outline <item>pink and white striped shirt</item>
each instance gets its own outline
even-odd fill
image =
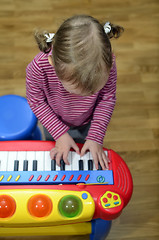
[[[80,126],[85,124],[91,121],[91,125],[86,138],[94,141],[100,144],[103,144],[103,139],[113,111],[115,106],[116,98],[116,85],[117,75],[115,59],[113,55],[113,63],[108,80],[104,87],[96,93],[90,96],[81,96],[69,93],[70,92],[66,91],[56,74],[54,67],[50,65],[48,59],[49,53],[46,54],[42,52],[40,52],[27,67],[26,72],[26,94],[28,102],[32,110],[36,116],[42,124],[49,132],[53,137],[56,140],[63,134],[68,131],[70,126]]]

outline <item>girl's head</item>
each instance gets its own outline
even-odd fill
[[[66,89],[67,90],[77,94],[88,95],[95,93],[103,87],[107,81],[112,64],[112,51],[110,42],[109,38],[113,37],[118,38],[123,31],[122,27],[110,24],[112,30],[106,35],[103,25],[99,23],[100,22],[91,16],[83,15],[74,16],[64,21],[57,31],[51,44],[46,42],[45,32],[42,33],[36,32],[35,37],[38,43],[39,47],[43,52],[48,52],[52,47],[52,59],[55,70],[58,77]]]

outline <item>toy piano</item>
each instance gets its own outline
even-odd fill
[[[72,150],[69,153],[69,159],[70,165],[65,165],[61,159],[61,167],[57,166],[55,160],[50,158],[50,150],[55,146],[55,142],[45,141],[5,141],[0,143],[0,236],[16,236],[61,235],[73,235],[90,234],[90,240],[100,240],[105,239],[109,231],[111,225],[111,221],[119,216],[128,203],[132,195],[133,185],[131,174],[126,164],[120,156],[112,150],[104,149],[110,161],[109,166],[109,170],[96,169],[90,152],[88,152],[82,157]],[[83,146],[79,145],[80,149]]]

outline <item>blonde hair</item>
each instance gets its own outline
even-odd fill
[[[36,32],[35,37],[41,51],[46,52],[52,48],[52,57],[56,73],[58,77],[61,81],[67,81],[74,85],[74,86],[82,91],[92,94],[96,91],[105,74],[110,71],[112,64],[112,51],[111,44],[109,39],[113,37],[118,38],[124,30],[121,26],[115,25],[110,23],[111,29],[110,33],[106,34],[102,24],[100,24],[98,20],[90,16],[84,15],[78,15],[70,18],[63,22],[64,23],[60,26],[55,35],[52,43],[47,43],[44,34],[49,33],[45,31],[44,33]]]

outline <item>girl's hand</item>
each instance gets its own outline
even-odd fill
[[[77,152],[75,153],[80,154],[79,149],[72,137],[67,133],[67,132],[62,135],[62,136],[57,139],[55,146],[50,152],[51,159],[55,159],[58,166],[60,166],[60,161],[62,158],[64,162],[69,165],[68,156],[68,154],[71,148],[72,148]]]
[[[107,169],[109,168],[108,164],[110,161],[106,155],[103,149],[103,146],[91,140],[86,140],[86,141],[81,150],[81,156],[83,156],[86,152],[88,149],[91,153],[95,164],[96,169],[98,169],[98,162],[99,162],[103,170]]]

